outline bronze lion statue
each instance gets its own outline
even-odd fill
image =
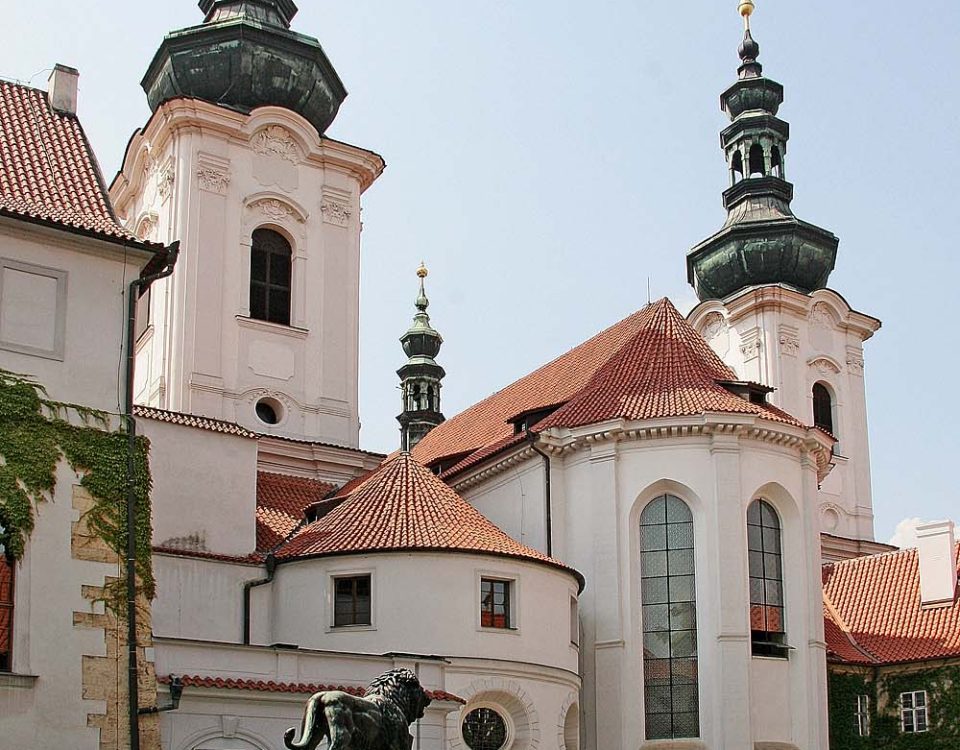
[[[306,703],[299,742],[293,741],[297,731],[294,726],[284,733],[284,744],[291,750],[315,750],[325,737],[329,740],[328,750],[411,750],[413,739],[407,727],[422,716],[431,700],[421,686],[415,674],[407,669],[395,669],[384,673],[369,685],[362,698],[340,691],[324,691],[313,694]]]

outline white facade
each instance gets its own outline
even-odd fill
[[[824,384],[832,399],[834,435],[839,441],[834,450],[833,469],[821,486],[818,512],[821,531],[831,534],[861,540],[873,540],[873,515],[864,372],[864,343],[880,328],[880,321],[852,309],[841,295],[831,290],[819,290],[807,295],[779,286],[764,286],[746,290],[722,302],[714,300],[701,303],[689,314],[689,320],[717,353],[744,380],[758,382],[776,389],[770,396],[771,402],[807,423],[813,423],[813,385]]]
[[[181,255],[174,276],[155,285],[150,302],[150,326],[138,341],[136,395],[138,403],[236,422],[257,431],[354,447],[359,443],[358,382],[360,224],[360,195],[380,174],[385,164],[375,153],[319,136],[314,127],[292,111],[266,106],[248,115],[195,100],[176,99],[163,104],[129,146],[122,170],[111,187],[111,196],[123,220],[144,239],[181,242]],[[279,325],[250,317],[251,233],[261,227],[278,232],[292,247],[290,326]],[[265,399],[279,416],[276,424],[266,424],[256,417],[256,403]]]
[[[118,411],[118,367],[123,358],[126,285],[137,276],[150,255],[140,250],[9,219],[0,219],[0,368],[29,375],[46,387],[51,399],[85,405],[114,414]],[[14,567],[12,674],[0,673],[0,744],[4,747],[72,748],[88,750],[99,749],[99,731],[88,723],[88,714],[104,714],[106,702],[84,699],[83,660],[107,655],[104,630],[85,627],[82,618],[102,612],[104,608],[84,596],[84,588],[99,589],[107,578],[119,575],[116,564],[76,558],[72,536],[83,509],[74,500],[80,477],[63,462],[57,468],[55,493],[34,508],[36,524],[22,558]]]
[[[548,431],[542,440],[551,453],[553,554],[584,573],[588,583],[579,601],[582,629],[582,748],[594,750],[617,747],[730,748],[774,747],[813,750],[827,747],[825,646],[822,620],[817,483],[829,455],[829,441],[815,433],[743,417],[708,417],[665,420],[655,423],[614,423],[571,431]],[[666,493],[681,498],[694,516],[699,679],[700,740],[645,742],[643,632],[641,618],[639,554],[639,517],[647,503]],[[752,657],[748,576],[746,510],[751,501],[762,498],[775,507],[782,523],[787,642],[792,648],[787,659]],[[503,461],[504,472],[460,477],[454,487],[511,535],[533,544],[544,532],[543,459],[523,451]],[[515,509],[525,501],[522,517]]]

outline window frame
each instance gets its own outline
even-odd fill
[[[926,689],[916,691],[901,692],[899,698],[900,714],[900,726],[902,734],[915,734],[928,732],[930,727],[929,712],[929,697]],[[905,706],[904,696],[910,696],[910,707]],[[919,730],[917,718],[922,716],[923,728]],[[917,696],[922,696],[922,706],[917,705]],[[911,729],[907,729],[907,716],[909,716]]]
[[[295,254],[293,244],[287,235],[269,226],[258,226],[251,233],[248,297],[248,312],[251,319],[280,326],[291,327],[293,322],[293,270]],[[271,293],[285,293],[287,300],[285,320],[275,319],[271,316]],[[285,285],[274,280],[272,257],[286,257],[287,265],[287,280]],[[283,251],[276,249],[272,240],[266,246],[258,244],[257,233],[268,233],[282,240],[287,250]],[[263,289],[263,316],[256,314],[254,303],[254,287]],[[264,279],[256,278],[254,268],[258,252],[264,254]]]
[[[701,694],[699,678],[699,619],[697,615],[697,595],[696,526],[691,505],[680,496],[671,492],[663,492],[647,502],[637,518],[639,591],[639,605],[643,643],[643,690],[644,736],[647,741],[699,739],[702,735],[701,716]],[[670,720],[669,734],[655,729],[652,717],[668,716]],[[677,692],[685,689],[690,700],[684,708],[694,706],[696,710],[677,710]],[[665,632],[667,641],[660,644],[661,649],[666,648],[667,657],[657,655],[654,644],[647,645],[648,638],[662,638]],[[680,723],[692,719],[696,732],[690,735]],[[659,705],[670,705],[669,712],[657,709],[650,695],[659,696]],[[689,525],[689,542],[684,541],[680,532],[679,525]],[[675,646],[683,650],[684,639],[689,639],[687,653],[674,654]],[[662,501],[663,522],[658,521],[656,504]],[[685,567],[671,575],[671,560]],[[669,504],[670,499],[682,504],[683,512],[677,513],[678,506]],[[654,619],[657,612],[666,615],[666,629],[662,617],[658,621]],[[682,562],[688,556],[675,554],[689,552],[689,563]],[[647,581],[662,581],[663,585],[652,583]],[[662,535],[655,529],[663,527]]]
[[[496,714],[504,724],[506,738],[499,750],[507,750],[513,746],[516,735],[516,730],[512,715],[505,707],[488,700],[481,700],[464,707],[458,727],[461,741],[466,748],[470,748],[463,731],[463,727],[468,716],[476,711],[485,709]]]
[[[339,632],[365,630],[376,630],[375,591],[375,576],[373,571],[369,570],[342,570],[329,573],[329,600],[330,614],[327,632]],[[369,622],[363,623],[337,623],[337,582],[343,580],[358,580],[364,578],[368,579],[369,593]],[[357,605],[354,601],[354,611]]]
[[[811,387],[812,411],[814,426],[829,433],[835,437],[839,437],[837,430],[836,397],[830,386],[822,380],[818,380]],[[819,418],[825,415],[826,406],[829,406],[829,424]],[[819,390],[826,396],[827,404],[823,404],[823,397],[818,397]]]
[[[54,316],[54,340],[52,350],[8,340],[5,332],[0,324],[0,349],[57,361],[65,361],[66,315],[68,284],[68,272],[65,270],[48,267],[4,257],[0,259],[0,301],[4,295],[5,276],[8,269],[22,273],[35,275],[55,280],[57,286]]]
[[[856,697],[857,701],[856,712],[855,716],[857,724],[858,736],[863,737],[869,737],[871,732],[870,709],[870,696],[866,694],[858,694]]]
[[[481,632],[494,633],[507,633],[518,634],[520,629],[520,578],[499,571],[479,570],[476,574],[476,583],[474,603],[476,615],[476,629]],[[484,625],[483,596],[483,587],[484,581],[507,584],[509,609],[508,614],[508,622],[506,626]]]
[[[786,616],[786,594],[784,580],[783,551],[783,522],[775,506],[767,499],[760,497],[753,499],[747,507],[746,519],[748,562],[749,619],[751,636],[751,655],[756,658],[788,659],[791,648],[787,641]],[[770,610],[778,610],[781,631],[754,628],[754,608],[760,608],[764,625],[768,625],[771,614]],[[769,604],[768,599],[768,583],[779,586],[779,603]],[[769,557],[778,560],[779,577],[768,576],[766,568]],[[776,531],[776,550],[766,548],[767,531]],[[764,524],[764,508],[768,508],[776,523],[775,527]],[[759,549],[752,546],[751,527],[758,529]],[[759,525],[751,521],[751,511],[756,506],[760,521]],[[759,576],[754,563],[754,554],[759,554],[760,564]],[[759,582],[760,599],[756,601],[754,593],[755,582]]]

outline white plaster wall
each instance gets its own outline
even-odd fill
[[[581,718],[586,748],[643,747],[643,663],[638,532],[639,514],[647,501],[668,491],[687,501],[695,517],[701,738],[706,748],[752,747],[754,741],[788,742],[806,750],[819,750],[826,738],[825,680],[815,463],[800,451],[722,433],[714,436],[598,443],[554,458],[554,508],[557,555],[584,574],[588,583],[579,600],[583,635],[583,697]],[[762,496],[776,506],[782,517],[788,641],[793,648],[789,661],[770,663],[750,657],[746,508],[753,499]],[[469,490],[468,496],[517,504],[528,489],[515,480],[512,491],[498,474],[495,491],[484,493],[485,482]],[[790,701],[791,712],[766,712],[761,722],[751,715],[751,706],[763,700],[772,681],[777,681],[780,699]],[[523,476],[522,470],[505,476]]]
[[[489,481],[466,489],[460,494],[503,531],[520,542],[545,553],[546,549],[544,466],[542,459],[528,461],[512,468]]]
[[[0,222],[0,257],[66,273],[66,293],[62,308],[54,314],[63,317],[65,322],[62,359],[13,351],[0,345],[0,367],[15,372],[31,375],[46,387],[51,398],[81,404],[114,413],[118,413],[122,387],[117,371],[122,365],[126,311],[125,297],[127,284],[138,276],[142,266],[148,259],[145,254],[130,249],[125,260],[122,247],[2,218]],[[0,324],[0,339],[4,333]]]
[[[138,430],[151,440],[150,458],[153,481],[153,537],[155,545],[240,556],[253,552],[256,545],[256,479],[257,445],[254,439],[147,419],[138,419]]]
[[[357,447],[359,437],[358,382],[360,195],[381,172],[384,163],[373,153],[318,137],[314,128],[294,113],[270,106],[245,115],[192,100],[174,100],[163,105],[131,146],[122,172],[110,190],[121,214],[132,228],[142,227],[164,241],[181,240],[181,258],[170,282],[163,285],[152,300],[154,332],[137,357],[148,372],[138,390],[138,399],[165,408],[236,421],[257,431]],[[282,326],[249,319],[250,234],[260,226],[285,234],[293,249],[291,326]],[[261,423],[253,411],[257,401],[266,396],[282,404],[282,420],[274,427]]]
[[[577,594],[577,584],[572,575],[547,566],[491,556],[423,553],[403,554],[386,553],[308,560],[281,564],[272,587],[272,642],[343,651],[370,653],[403,652],[524,662],[576,672],[578,654],[570,639],[570,597]],[[373,624],[370,628],[332,628],[331,585],[333,576],[370,572],[373,586]],[[480,628],[479,583],[481,575],[513,579],[516,630]]]
[[[689,314],[689,319],[721,357],[742,379],[757,381],[777,389],[769,399],[797,418],[813,424],[812,386],[819,381],[825,384],[834,398],[834,425],[839,441],[834,469],[822,485],[819,503],[820,524],[823,532],[859,539],[873,540],[873,516],[864,370],[864,342],[879,328],[880,322],[854,311],[840,295],[829,289],[806,295],[779,287],[761,287],[724,302],[706,301]]]

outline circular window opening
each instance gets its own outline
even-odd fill
[[[275,425],[280,422],[282,414],[282,406],[274,399],[265,398],[257,402],[255,409],[257,417],[264,423],[270,425]]]
[[[472,750],[500,750],[506,745],[508,732],[505,720],[494,710],[490,708],[478,708],[468,713],[462,724],[462,732],[466,745]]]

